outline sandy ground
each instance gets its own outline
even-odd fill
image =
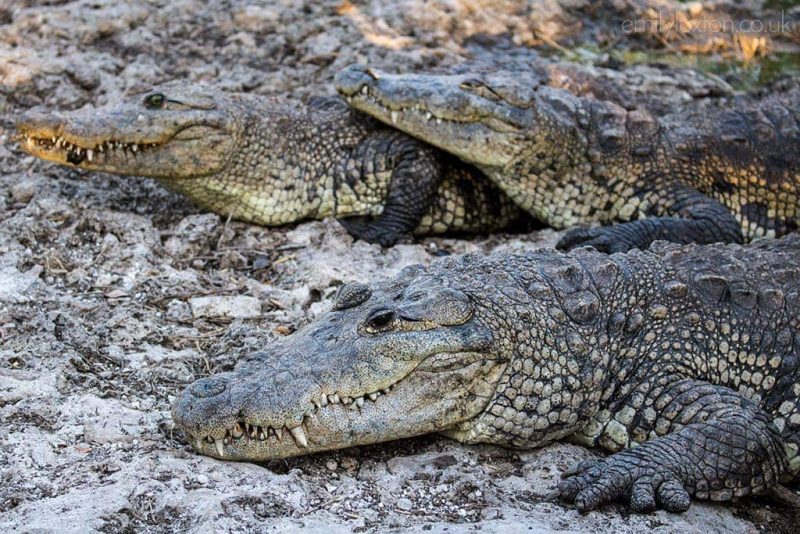
[[[0,531],[253,531],[299,529],[324,532],[386,530],[443,531],[736,532],[789,529],[791,517],[781,505],[766,499],[727,507],[696,503],[686,515],[631,516],[617,504],[583,515],[548,498],[563,469],[596,453],[573,445],[557,445],[531,452],[464,446],[433,436],[261,465],[224,462],[196,455],[172,428],[169,410],[176,393],[196,378],[232,368],[238,359],[299,327],[327,306],[340,283],[386,276],[412,263],[426,263],[445,253],[553,245],[558,235],[549,229],[529,236],[503,235],[469,240],[431,239],[386,250],[350,239],[335,221],[312,222],[289,228],[269,229],[224,220],[203,212],[153,181],[84,173],[39,162],[21,153],[11,141],[14,114],[36,105],[65,109],[104,103],[130,87],[184,78],[291,99],[334,93],[330,82],[336,70],[356,60],[389,69],[447,68],[487,53],[482,43],[500,40],[516,46],[584,38],[590,30],[553,2],[496,2],[491,10],[474,1],[328,2],[204,2],[188,0],[121,3],[106,1],[0,1],[0,488]],[[588,11],[590,2],[561,2]]]

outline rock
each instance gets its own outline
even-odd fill
[[[11,188],[11,196],[16,202],[23,203],[27,203],[35,196],[38,186],[37,181],[30,179],[23,179],[23,180],[15,184]]]
[[[192,318],[192,307],[185,301],[175,299],[170,301],[167,306],[166,317],[170,320],[178,322],[186,322]]]
[[[217,318],[238,319],[255,318],[261,316],[261,304],[259,300],[253,297],[245,296],[207,296],[191,298],[189,302],[193,317],[198,318],[204,317],[209,318]]]

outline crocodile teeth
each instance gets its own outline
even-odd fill
[[[319,401],[319,406],[324,407],[328,405],[328,399],[326,395],[324,394],[322,394]]]
[[[398,119],[399,117],[399,113],[396,111],[392,111],[391,114],[391,120],[393,124],[397,124]]]
[[[430,112],[426,112],[425,116],[426,120],[430,121],[433,117],[432,113]]]
[[[55,146],[56,148],[60,148],[62,144],[63,140],[60,136],[55,142]]]
[[[131,148],[134,153],[138,151],[138,146],[137,144],[133,144],[132,143]]]
[[[86,154],[87,152],[87,158],[89,162],[92,162],[93,160],[94,153],[92,149],[87,149]]]
[[[263,430],[259,426],[258,435],[258,439],[262,441],[265,440],[266,440],[267,437]]]
[[[364,399],[362,395],[361,397],[357,397],[355,400],[356,405],[360,408],[363,407],[364,403]]]
[[[298,426],[289,430],[298,445],[301,447],[306,448],[308,445],[307,439],[305,433],[301,427],[302,426]]]
[[[242,437],[244,433],[241,423],[237,423],[234,427],[232,433],[232,437],[236,439],[238,439]]]
[[[341,399],[342,404],[347,405],[351,403],[352,401],[353,400],[349,397],[345,397]]]
[[[222,440],[214,439],[214,443],[215,445],[216,451],[220,457],[224,457],[224,453],[223,444]]]
[[[376,392],[368,394],[369,399],[374,402],[380,395],[380,393],[379,392]]]
[[[336,403],[340,403],[341,401],[340,397],[339,397],[338,393],[335,393],[333,396],[333,400],[330,402]]]
[[[368,93],[368,88],[365,84],[365,86],[362,86],[361,92],[363,95],[367,95]]]
[[[436,117],[436,124],[439,125],[442,123],[442,119],[438,117]]]

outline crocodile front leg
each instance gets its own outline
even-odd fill
[[[716,242],[743,243],[742,226],[726,206],[716,200],[688,187],[679,187],[663,193],[659,196],[669,197],[666,202],[669,208],[654,213],[654,217],[595,228],[577,228],[569,231],[557,244],[557,249],[570,250],[583,246],[591,246],[602,252],[610,253],[625,252],[634,248],[645,250],[655,240],[663,240],[680,243],[692,243],[707,244]]]
[[[369,141],[368,146],[375,146],[375,152],[381,152],[388,162],[392,162],[391,176],[387,195],[383,203],[382,213],[374,217],[343,217],[338,220],[353,237],[388,247],[410,237],[424,215],[430,210],[444,175],[443,166],[431,149],[414,140],[394,136],[388,140],[381,138]],[[374,169],[377,165],[368,163],[363,166],[368,169]],[[373,155],[363,155],[360,150],[356,157],[376,157]]]
[[[563,499],[573,502],[580,511],[592,510],[604,502],[619,498],[629,499],[632,510],[639,512],[651,511],[659,506],[669,511],[680,512],[688,509],[691,497],[723,501],[763,490],[775,484],[786,469],[787,463],[780,434],[766,413],[754,403],[727,388],[695,380],[683,379],[666,386],[652,389],[659,394],[639,415],[631,420],[628,429],[634,435],[659,436],[640,445],[618,452],[603,460],[582,462],[565,473],[559,485],[559,493]]]

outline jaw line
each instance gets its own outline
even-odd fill
[[[422,103],[403,107],[390,104],[374,94],[366,84],[367,94],[362,90],[344,98],[356,109],[374,117],[389,125],[481,167],[503,167],[515,158],[515,154],[508,154],[474,141],[482,138],[487,139],[493,136],[517,136],[522,134],[522,129],[488,115],[472,116],[469,121],[455,115],[452,111],[445,109],[433,109]]]
[[[413,417],[414,413],[430,411],[431,406],[430,397],[440,400],[437,418],[454,414],[459,404],[465,405],[469,401],[456,395],[449,398],[437,397],[437,384],[456,378],[470,368],[486,377],[490,371],[480,368],[487,365],[493,369],[499,366],[505,367],[505,362],[485,358],[484,354],[460,367],[443,371],[415,369],[388,388],[373,400],[363,394],[361,403],[352,400],[347,406],[341,402],[316,407],[311,414],[306,414],[293,433],[286,424],[277,431],[256,425],[256,436],[262,431],[266,439],[250,439],[248,431],[234,440],[231,429],[214,431],[215,436],[187,436],[194,449],[199,453],[226,460],[265,461],[400,439],[449,429],[470,417],[456,418],[441,426],[432,416],[426,420]],[[479,407],[473,409],[472,417],[482,412],[491,397],[487,396]],[[398,414],[412,414],[406,419],[401,419],[399,424],[392,425],[392,417]],[[464,354],[471,358],[475,353],[449,353],[450,357],[459,354]],[[301,429],[302,438],[298,438],[297,428]],[[387,435],[386,431],[396,430],[395,434]],[[418,404],[422,400],[425,406]]]
[[[23,151],[40,158],[62,164],[66,164],[91,170],[104,170],[104,166],[112,164],[116,161],[127,163],[130,158],[135,158],[148,151],[162,149],[173,142],[190,141],[203,139],[202,135],[194,137],[180,137],[185,132],[199,128],[221,132],[222,128],[200,123],[185,125],[161,140],[132,142],[110,139],[98,142],[90,146],[79,136],[66,132],[56,134],[57,127],[51,132],[26,132],[24,127],[16,137]],[[120,173],[122,171],[116,170],[112,172]],[[120,161],[121,156],[125,161]]]

